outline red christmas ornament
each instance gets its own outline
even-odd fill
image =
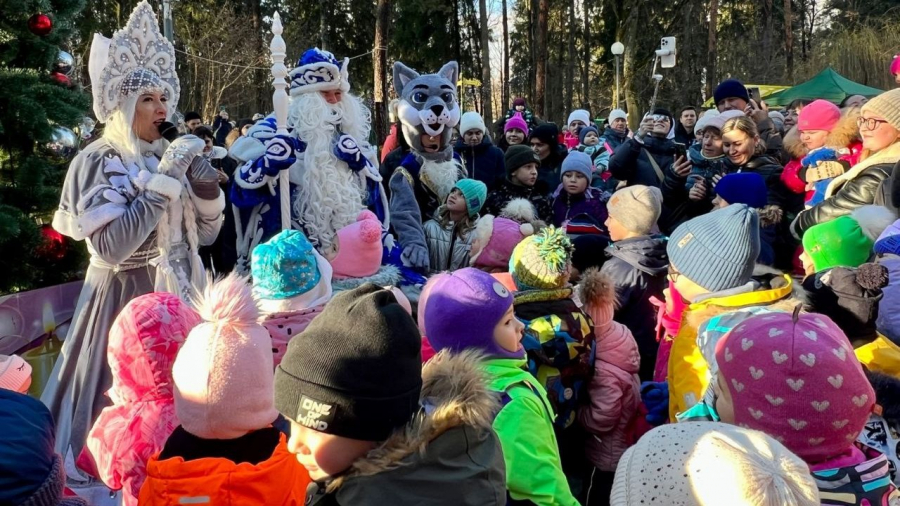
[[[66,255],[66,240],[64,236],[53,228],[50,224],[41,225],[41,234],[44,241],[35,249],[35,254],[40,258],[47,260],[59,261]]]
[[[53,72],[49,75],[54,81],[61,85],[66,86],[70,86],[71,82],[68,76],[58,72]]]
[[[45,14],[39,13],[30,17],[28,21],[28,27],[31,32],[32,33],[38,36],[46,36],[52,31],[53,23],[50,17]]]

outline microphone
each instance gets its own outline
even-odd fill
[[[161,123],[158,127],[158,130],[162,137],[166,139],[167,141],[172,142],[179,137],[179,133],[177,128],[175,124],[166,121]]]

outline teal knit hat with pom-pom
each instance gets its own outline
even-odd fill
[[[519,290],[538,289],[547,290],[561,288],[568,282],[569,264],[574,247],[563,230],[551,226],[532,236],[526,238],[519,243],[513,251],[509,265],[509,270],[516,285]]]

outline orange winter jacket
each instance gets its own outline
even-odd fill
[[[307,487],[311,480],[306,470],[287,449],[285,436],[281,435],[280,440],[271,457],[267,460],[255,465],[246,462],[238,464],[224,458],[205,458],[187,461],[180,457],[158,460],[159,454],[153,456],[147,465],[147,477],[140,491],[139,502],[141,506],[221,505],[294,506],[304,506]]]

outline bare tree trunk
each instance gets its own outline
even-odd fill
[[[376,143],[379,147],[383,145],[389,128],[386,99],[387,99],[387,56],[386,51],[389,38],[389,28],[391,8],[391,0],[377,0],[373,58],[374,80],[374,125]]]
[[[589,93],[590,95],[590,85],[589,81],[590,75],[590,28],[589,5],[589,0],[583,0],[583,14],[584,18],[583,29],[582,84],[582,108],[591,109]]]
[[[785,43],[786,62],[787,72],[787,78],[792,84],[793,80],[794,63],[793,46],[792,19],[792,10],[791,0],[784,0],[784,7]]]
[[[706,77],[706,93],[707,97],[711,97],[718,82],[716,69],[717,61],[717,36],[718,14],[719,0],[710,0],[709,9],[708,50],[708,57]]]
[[[575,64],[576,57],[575,46],[575,34],[577,27],[575,15],[575,0],[569,0],[569,16],[568,31],[568,52],[566,78],[566,96],[565,107],[567,112],[573,110],[574,94]]]
[[[481,91],[483,107],[482,115],[485,123],[490,130],[493,123],[492,90],[490,58],[488,17],[487,10],[487,0],[479,0],[480,29],[481,35],[482,71],[482,84]]]
[[[259,113],[268,112],[268,105],[271,99],[271,90],[268,81],[269,72],[261,68],[255,71],[253,78],[253,82],[257,92],[257,97],[253,105],[254,113],[261,112]],[[253,41],[258,55],[265,54],[265,48],[263,40],[262,18],[261,11],[261,0],[249,0],[250,20],[254,35]]]
[[[534,108],[536,114],[540,117],[545,119],[547,74],[548,45],[548,32],[549,0],[539,0],[539,7],[537,17],[537,24],[536,35],[534,43],[537,50],[536,61]]]
[[[320,25],[319,30],[320,48],[326,51],[328,47],[327,26],[327,18],[326,13],[328,9],[325,7],[331,5],[328,0],[320,0]]]
[[[636,131],[645,111],[642,111],[635,85],[635,51],[637,43],[638,20],[640,11],[638,6],[632,6],[625,21],[625,27],[623,41],[625,48],[623,70],[623,83],[622,88],[625,94],[625,100],[627,107],[629,126],[631,130]]]
[[[762,4],[763,29],[762,40],[762,62],[768,62],[772,61],[773,51],[772,52],[773,20],[773,0],[765,0]]]
[[[462,34],[459,17],[460,17],[459,10],[459,0],[453,0],[453,18],[452,22],[454,37],[452,42],[453,46],[453,53],[455,61],[460,62],[462,61],[461,43],[460,37],[461,39]]]
[[[509,64],[510,60],[509,49],[509,31],[508,19],[507,0],[502,0],[502,18],[503,40],[503,72],[501,98],[502,104],[500,110],[501,116],[504,108],[510,106],[510,75]]]
[[[537,70],[538,53],[535,41],[537,40],[537,13],[539,9],[539,0],[530,0],[529,19],[530,38],[529,43],[529,54],[531,61],[528,85],[528,90],[529,94],[528,98],[531,103],[533,109],[536,92]]]

